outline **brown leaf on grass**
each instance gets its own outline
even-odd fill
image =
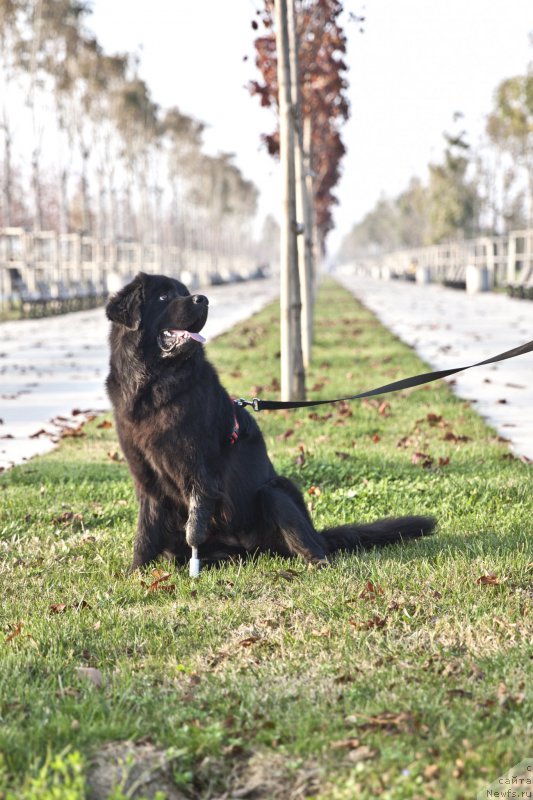
[[[459,443],[472,441],[471,437],[464,435],[457,435],[451,431],[447,431],[442,438],[443,441],[450,441],[454,443]]]
[[[350,737],[345,739],[337,740],[330,742],[330,747],[333,749],[354,749],[360,747],[360,739],[355,737]]]
[[[371,438],[373,442],[374,443],[378,443],[381,439],[380,435],[378,434],[373,434]]]
[[[308,490],[308,494],[314,496],[319,497],[321,494],[321,489],[317,486],[312,485]]]
[[[39,429],[38,431],[30,435],[29,438],[32,439],[38,438],[43,435],[49,436],[53,435],[52,434],[44,429]]]
[[[465,767],[465,762],[461,759],[457,758],[455,762],[455,767],[452,773],[454,778],[459,778],[463,776]]]
[[[280,441],[286,440],[291,437],[294,433],[294,429],[290,428],[280,434],[275,438]]]
[[[366,760],[369,760],[376,757],[378,751],[374,749],[367,745],[362,745],[354,749],[351,749],[348,754],[348,760],[354,764],[359,763]]]
[[[109,429],[113,428],[113,424],[111,420],[105,420],[96,426],[99,429]]]
[[[55,525],[66,524],[70,522],[75,523],[83,523],[83,514],[77,513],[70,511],[66,511],[56,517],[52,520]]]
[[[148,585],[145,581],[141,581],[141,585],[149,592],[161,591],[172,592],[176,590],[175,584],[168,584],[164,583],[171,577],[171,574],[160,569],[154,569],[151,573],[154,579],[152,583]]]
[[[344,461],[348,459],[349,458],[349,454],[341,451],[335,451],[335,455],[340,459],[338,460]]]
[[[61,602],[52,604],[49,607],[49,612],[52,614],[63,614],[66,610],[70,608],[78,612],[82,610],[89,610],[93,607],[84,599],[83,599],[78,602],[76,602],[70,605]]]
[[[501,681],[496,692],[496,697],[499,705],[505,707],[522,705],[525,699],[525,693],[519,693],[515,695],[511,694],[505,683]]]
[[[108,458],[113,461],[116,462],[122,462],[124,461],[124,457],[117,451],[112,451],[107,453]]]
[[[423,772],[424,776],[427,780],[431,780],[439,776],[439,765],[435,764],[430,764],[425,767]]]
[[[397,442],[396,446],[399,448],[406,448],[411,446],[412,445],[412,441],[409,436],[404,436]]]
[[[338,415],[345,417],[353,417],[353,411],[351,406],[349,402],[343,400],[335,404],[337,411]]]
[[[318,638],[331,638],[331,629],[327,628],[324,628],[320,629],[312,629],[311,631],[311,635]]]
[[[481,576],[476,579],[476,585],[500,585],[500,579],[495,575],[490,573]]]
[[[63,603],[57,603],[50,605],[49,608],[50,613],[55,614],[61,614],[65,612],[67,608],[67,604]]]
[[[352,625],[355,629],[364,630],[369,630],[374,628],[381,629],[386,625],[387,617],[383,617],[377,614],[368,620],[362,621],[356,620],[352,618],[349,619],[349,624]]]
[[[411,463],[415,465],[419,465],[423,468],[429,468],[433,465],[434,461],[432,457],[422,452],[417,451],[413,454],[411,459]]]
[[[93,684],[97,688],[101,688],[103,684],[103,677],[102,672],[98,669],[94,667],[79,667],[76,671],[77,677],[83,680],[87,680]]]
[[[304,443],[299,443],[299,451],[296,457],[295,462],[296,466],[303,467],[306,462],[306,451]]]
[[[346,725],[355,725],[359,728],[370,731],[383,730],[391,732],[406,731],[418,727],[418,721],[414,714],[410,712],[393,712],[385,711],[377,715],[370,716],[360,713],[353,714],[345,718]]]
[[[391,416],[390,410],[391,408],[390,402],[386,401],[383,401],[378,407],[378,413],[382,416],[386,418]]]
[[[316,412],[312,412],[308,414],[308,418],[312,420],[313,421],[325,422],[332,418],[334,414],[330,413],[324,414],[321,415]]]
[[[87,434],[83,431],[83,426],[81,425],[74,428],[68,426],[63,428],[61,432],[61,438],[76,438],[83,437]]]
[[[262,641],[262,637],[258,636],[251,636],[239,641],[239,646],[246,648],[250,647],[255,644],[261,641]]]
[[[24,623],[23,622],[19,622],[12,625],[12,630],[10,634],[9,633],[5,640],[6,643],[11,641],[15,638],[21,634]]]
[[[442,415],[440,415],[433,413],[428,413],[426,417],[427,422],[432,426],[435,426],[440,425],[438,424],[442,422]]]
[[[439,457],[438,462],[438,466],[448,466],[450,463],[450,459],[448,455],[447,457],[443,458],[444,457]]]
[[[369,599],[373,600],[379,595],[383,595],[383,589],[379,586],[375,584],[371,581],[368,581],[359,595],[359,598],[364,599]]]

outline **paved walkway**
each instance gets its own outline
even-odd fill
[[[92,413],[109,409],[104,383],[108,368],[108,336],[109,326],[104,310],[99,309],[34,320],[24,320],[0,323],[0,471],[53,448],[66,427],[76,427],[87,415],[72,412]],[[262,308],[278,294],[278,279],[266,279],[204,289],[210,300],[210,311],[204,334],[209,341]]]
[[[337,278],[394,333],[413,348],[435,370],[469,365],[533,340],[533,303],[493,293],[469,295],[465,292],[432,285],[424,286],[402,281],[381,281],[338,273]],[[502,435],[510,440],[512,450],[518,455],[533,459],[533,352],[502,363],[474,369],[454,376],[453,390],[459,396],[475,403],[475,408]]]

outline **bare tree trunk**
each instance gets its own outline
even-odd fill
[[[294,150],[296,201],[296,214],[299,236],[297,241],[298,251],[298,265],[302,308],[301,315],[301,330],[303,363],[306,368],[310,366],[313,333],[312,248],[312,222],[306,180],[306,168],[304,152],[301,98],[299,78],[298,41],[296,29],[296,22],[294,0],[287,0],[288,28],[292,110],[294,129]]]
[[[311,288],[313,309],[316,295],[317,277],[319,271],[318,267],[320,260],[320,256],[317,245],[317,230],[315,220],[314,195],[314,176],[312,168],[312,123],[311,116],[307,115],[303,120],[303,143],[305,180],[307,191],[307,207],[310,221],[309,228],[305,234],[305,245],[309,250],[309,258],[311,266]]]
[[[2,127],[4,134],[4,162],[3,166],[4,170],[2,191],[3,207],[3,227],[9,227],[13,224],[12,201],[12,160],[11,151],[12,141],[7,112],[4,106],[3,113],[3,122]]]
[[[68,196],[68,176],[66,167],[61,169],[60,178],[60,228],[59,232],[62,234],[68,234],[70,227],[70,220]]]
[[[281,338],[281,395],[283,400],[305,399],[305,378],[301,342],[301,306],[298,261],[294,153],[294,129],[292,109],[287,8],[287,0],[278,0],[275,4],[277,61],[279,100],[280,158],[282,172],[282,218],[280,238],[280,316]]]
[[[82,233],[86,235],[92,235],[92,230],[89,193],[88,164],[90,153],[89,148],[82,141],[81,156],[82,161],[81,178],[81,193],[82,215]]]
[[[40,146],[33,151],[32,158],[32,178],[31,180],[33,192],[34,205],[33,214],[33,231],[39,231],[43,229],[43,220],[42,197],[40,173]]]

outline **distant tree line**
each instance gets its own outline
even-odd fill
[[[427,180],[413,177],[404,191],[394,198],[381,197],[374,208],[355,224],[342,243],[338,258],[344,260],[360,255],[440,243],[452,239],[501,234],[510,230],[533,225],[533,71],[502,81],[495,91],[493,107],[486,120],[486,133],[483,141],[476,149],[469,144],[465,130],[444,134],[445,148],[441,162],[429,164]],[[461,123],[462,115],[457,113],[453,118],[456,126]]]
[[[181,112],[177,107],[162,109],[152,99],[150,88],[138,74],[138,59],[130,53],[107,55],[87,26],[91,5],[85,0],[0,0],[0,227],[19,226],[29,229],[88,233],[110,241],[135,239],[147,243],[188,244],[199,247],[208,235],[212,246],[220,237],[240,239],[247,235],[256,212],[258,192],[254,184],[244,178],[230,154],[208,155],[202,151],[203,123]]]

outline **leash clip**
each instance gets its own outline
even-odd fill
[[[260,400],[256,397],[251,400],[248,400],[244,398],[240,398],[235,401],[238,406],[243,407],[247,406],[251,406],[255,412],[260,412],[259,404]]]

